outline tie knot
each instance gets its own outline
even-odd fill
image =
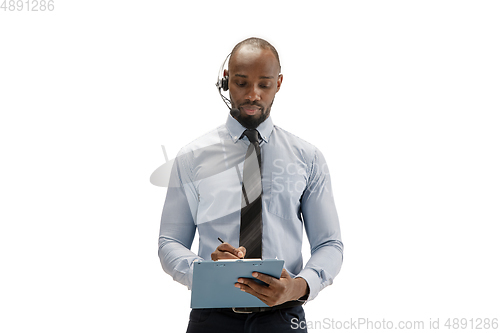
[[[244,131],[244,135],[248,137],[249,141],[253,143],[259,142],[259,135],[257,130],[253,129],[248,129]]]

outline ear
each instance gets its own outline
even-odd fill
[[[228,70],[226,69],[224,69],[223,74],[224,77],[228,76]]]
[[[281,74],[279,74],[277,82],[277,92],[279,91],[282,83],[283,77],[283,75]]]

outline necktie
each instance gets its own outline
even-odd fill
[[[262,203],[261,199],[262,193],[261,166],[261,155],[257,130],[247,130],[243,133],[248,137],[250,143],[245,157],[243,174],[240,233],[240,241],[239,245],[246,247],[246,253],[245,258],[262,258]]]

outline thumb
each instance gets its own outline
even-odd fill
[[[281,274],[281,278],[289,279],[290,277],[290,276],[286,269],[284,267]]]
[[[238,250],[240,251],[244,254],[240,257],[243,258],[244,258],[246,254],[246,248],[242,246],[237,249]]]

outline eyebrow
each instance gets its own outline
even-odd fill
[[[272,79],[275,77],[273,76],[260,76],[259,79]],[[246,75],[238,74],[233,75],[237,77],[248,78],[248,76]]]

